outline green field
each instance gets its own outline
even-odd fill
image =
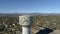
[[[60,16],[35,16],[33,19],[33,24],[32,22],[31,28],[36,29],[34,30],[39,30],[41,28],[39,27],[47,28],[56,29],[60,29]],[[19,18],[17,17],[11,17],[5,16],[7,17],[0,17],[0,24],[1,24],[5,25],[5,29],[4,27],[5,31],[4,29],[5,33],[13,32],[16,32],[17,28],[20,32],[21,30],[21,26],[19,24]],[[8,31],[9,28],[13,28],[12,29]],[[1,25],[1,27],[2,27],[2,26]],[[13,31],[13,29],[14,29],[14,30]],[[12,31],[11,32],[11,30],[12,30]]]

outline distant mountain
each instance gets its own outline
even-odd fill
[[[23,15],[34,16],[60,16],[60,13],[0,13],[0,16],[19,16]]]

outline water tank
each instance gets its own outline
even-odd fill
[[[32,17],[30,16],[19,16],[19,24],[23,26],[30,26],[32,22]]]

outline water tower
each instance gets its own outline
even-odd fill
[[[19,23],[22,27],[22,34],[30,34],[30,27],[33,20],[33,17],[32,16],[24,15],[23,16],[19,16]]]

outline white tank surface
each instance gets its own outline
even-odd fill
[[[19,16],[19,24],[23,26],[27,26],[31,25],[32,22],[30,21],[32,20],[31,16]]]

